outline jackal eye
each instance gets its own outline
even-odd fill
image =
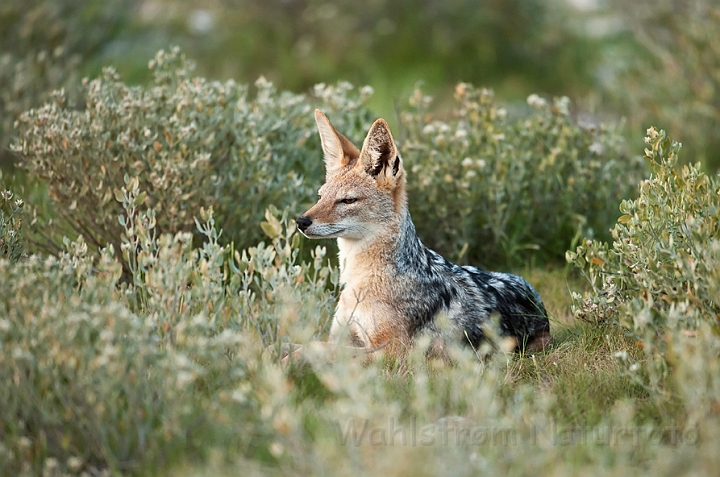
[[[346,198],[344,199],[340,199],[338,202],[345,204],[351,204],[357,202],[357,198]]]

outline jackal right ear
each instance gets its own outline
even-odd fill
[[[356,146],[348,139],[334,128],[326,116],[319,110],[319,109],[315,109],[315,119],[317,124],[323,150],[326,167],[326,171],[328,174],[347,166],[358,158],[360,153]]]
[[[394,141],[388,125],[386,121],[382,119],[378,119],[372,125],[363,144],[358,165],[370,175],[376,178],[384,171],[388,177],[396,177],[401,170],[401,160],[398,154],[397,147]]]

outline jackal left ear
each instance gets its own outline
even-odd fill
[[[392,136],[388,125],[386,121],[382,119],[378,119],[372,125],[364,141],[357,167],[361,167],[366,172],[373,177],[377,177],[384,172],[386,177],[392,177],[396,176],[400,173],[402,165],[398,154],[397,147]]]

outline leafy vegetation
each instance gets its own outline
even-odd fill
[[[0,342],[9,351],[0,358],[0,380],[7,391],[0,397],[2,475],[102,471],[140,473],[177,461],[180,456],[203,457],[212,449],[211,441],[238,449],[239,455],[267,454],[268,440],[277,432],[252,423],[276,414],[275,404],[268,407],[264,397],[275,400],[287,386],[276,358],[280,342],[287,339],[288,326],[299,321],[306,330],[314,324],[324,330],[330,311],[328,280],[337,281],[337,273],[324,263],[324,248],[315,249],[315,262],[297,264],[297,235],[271,216],[266,229],[279,231],[273,242],[238,252],[218,244],[211,211],[198,226],[207,239],[201,248],[193,248],[190,233],[157,235],[154,209],[136,209],[137,181],[131,180],[121,195],[126,218],[121,252],[132,266],[132,281],[125,282],[113,247],[104,248],[96,260],[82,239],[64,242],[67,250],[56,257],[33,255],[13,265],[8,259],[0,260],[0,276],[4,285],[0,294]],[[281,398],[278,411],[289,404]],[[294,338],[309,340],[314,333]]]
[[[17,262],[23,255],[25,247],[24,237],[22,233],[22,220],[21,215],[24,204],[23,199],[14,199],[14,195],[11,191],[0,189],[0,257],[8,260],[12,263]]]
[[[158,226],[161,210],[148,206],[142,180],[127,176],[112,198],[118,203],[119,254],[112,243],[93,255],[82,237],[64,241],[64,251],[56,256],[34,254],[20,261],[0,260],[0,342],[9,351],[0,357],[0,378],[9,392],[0,395],[2,473],[68,475],[103,473],[146,475],[168,470],[178,475],[231,475],[241,466],[248,474],[277,475],[410,473],[428,475],[448,472],[471,475],[480,471],[521,475],[529,471],[637,474],[640,470],[661,473],[681,463],[696,469],[715,468],[720,434],[718,407],[720,342],[716,322],[716,281],[706,281],[691,250],[703,251],[710,278],[717,269],[717,185],[691,166],[674,173],[677,147],[651,129],[647,155],[654,159],[654,172],[636,201],[625,201],[613,248],[588,240],[570,258],[602,278],[586,295],[585,324],[571,326],[569,294],[556,285],[565,274],[536,270],[529,274],[551,309],[556,344],[547,352],[532,356],[498,355],[484,362],[467,348],[451,348],[454,366],[424,359],[419,345],[402,371],[379,360],[367,366],[340,353],[331,365],[309,345],[306,364],[281,365],[282,348],[289,342],[306,343],[326,337],[337,292],[338,274],[323,247],[314,248],[309,262],[299,259],[299,238],[287,213],[267,211],[261,228],[271,241],[241,251],[220,242],[213,209],[201,208],[195,221],[198,242],[187,232],[163,233]],[[667,230],[655,230],[667,246],[647,244],[648,228],[667,223]],[[597,266],[627,271],[620,281],[597,272]],[[639,253],[654,257],[645,268],[629,269]],[[658,315],[646,328],[630,325],[635,317]],[[671,243],[683,243],[678,254],[666,259]],[[653,286],[637,286],[652,277]]]
[[[460,83],[455,90],[458,104],[450,120],[436,120],[428,109],[431,100],[417,91],[411,99],[411,110],[401,110],[406,139],[402,149],[410,171],[410,205],[421,237],[433,247],[452,257],[463,256],[468,262],[489,265],[519,261],[532,256],[543,261],[553,261],[582,236],[606,237],[619,200],[630,195],[645,171],[640,158],[628,155],[619,133],[602,125],[580,125],[571,117],[569,98],[558,98],[550,102],[536,95],[528,96],[529,111],[512,114],[496,100],[492,92]]]
[[[680,145],[668,139],[665,132],[649,128],[645,156],[652,164],[653,176],[640,184],[640,196],[635,200],[625,200],[621,205],[622,216],[613,230],[613,244],[588,240],[573,252],[568,252],[568,259],[582,269],[593,290],[585,297],[575,294],[575,312],[581,319],[617,322],[640,343],[655,367],[648,371],[652,384],[657,387],[672,373],[671,366],[677,366],[678,348],[711,355],[720,335],[720,185],[716,177],[711,177],[700,171],[700,165],[686,165],[677,171]]]
[[[33,209],[34,222],[28,233],[31,241],[45,251],[61,250],[62,237],[82,235],[93,251],[111,244],[118,251],[122,225],[118,220],[117,192],[126,182],[126,176],[135,177],[144,193],[137,201],[154,209],[159,233],[193,231],[193,218],[201,207],[214,207],[226,236],[242,249],[262,239],[259,224],[265,209],[271,205],[297,213],[313,201],[324,174],[311,112],[317,105],[329,114],[335,126],[359,144],[372,118],[364,105],[372,91],[369,87],[356,89],[345,83],[334,86],[317,85],[311,97],[276,91],[269,82],[257,81],[257,93],[251,97],[247,87],[233,82],[219,83],[191,76],[191,66],[178,49],[160,53],[149,63],[156,77],[149,87],[129,87],[109,68],[102,77],[86,83],[86,110],[77,112],[60,93],[53,102],[22,115],[17,123],[20,137],[15,149],[25,170],[49,190],[51,213],[42,213],[47,207]],[[555,259],[582,234],[602,234],[610,227],[613,207],[608,200],[626,197],[644,172],[642,162],[626,155],[620,135],[603,127],[581,127],[570,118],[568,100],[562,97],[551,104],[536,96],[530,97],[531,110],[511,116],[488,92],[462,83],[457,89],[459,106],[452,121],[437,121],[427,111],[429,99],[418,92],[412,97],[398,137],[409,168],[411,208],[424,241],[452,257],[467,251],[467,259],[489,265],[536,256],[542,260]],[[455,197],[462,206],[450,206],[444,198]]]
[[[272,85],[262,79],[255,83],[256,93],[251,95],[248,87],[231,81],[220,83],[191,76],[192,66],[178,49],[160,53],[149,63],[155,79],[149,87],[131,87],[124,84],[112,69],[106,69],[101,77],[84,84],[86,109],[79,111],[67,103],[66,97],[58,92],[52,102],[23,114],[18,121],[19,140],[15,148],[30,176],[46,186],[53,205],[51,213],[44,213],[46,207],[32,211],[35,219],[28,236],[41,250],[60,251],[64,235],[75,237],[81,233],[93,251],[111,244],[119,251],[122,224],[119,220],[118,190],[126,184],[126,175],[137,179],[145,195],[137,197],[137,202],[155,209],[157,228],[162,234],[194,230],[194,219],[201,207],[215,207],[227,234],[242,248],[258,242],[263,234],[258,225],[269,205],[296,210],[313,196],[322,176],[322,162],[318,157],[319,145],[312,121],[312,107],[323,107],[348,134],[357,133],[369,120],[368,112],[361,106],[371,91],[367,88],[358,91],[345,83],[334,86],[317,85],[313,97],[276,92]]]
[[[713,474],[720,465],[720,178],[680,159],[680,147],[658,128],[648,129],[644,162],[627,150],[620,126],[606,126],[582,111],[589,103],[576,95],[599,83],[604,106],[627,114],[632,129],[656,120],[689,143],[690,159],[713,159],[716,116],[717,10],[711,1],[622,3],[624,18],[598,16],[618,12],[587,1],[587,26],[600,19],[610,32],[594,38],[562,2],[376,2],[359,7],[357,2],[209,2],[200,9],[185,0],[9,1],[0,5],[0,146],[10,143],[21,172],[9,168],[5,148],[0,155],[0,402],[0,475],[367,475],[640,475]],[[307,242],[296,233],[292,218],[313,202],[324,171],[311,111],[321,107],[340,131],[359,143],[382,103],[386,116],[398,89],[424,78],[427,85],[394,105],[393,131],[407,164],[411,210],[422,239],[451,259],[499,269],[512,263],[538,289],[551,316],[554,345],[538,355],[496,355],[484,361],[466,348],[450,348],[454,364],[426,360],[419,345],[402,369],[381,359],[366,365],[339,352],[330,362],[322,349],[306,345],[306,363],[280,363],[288,345],[326,339],[340,284],[332,243]],[[281,87],[304,88],[319,80],[351,78],[374,88],[319,84],[303,95],[281,90],[262,78],[248,86],[264,69]],[[147,64],[146,50],[173,37],[200,57],[199,76],[179,49],[160,52]],[[502,83],[502,99],[466,83],[450,89],[457,79]],[[573,100],[526,94],[529,88],[573,95]],[[97,70],[107,58],[121,58],[117,69]],[[523,104],[507,102],[508,97],[528,97]],[[239,78],[217,82],[201,76]],[[565,253],[572,270],[557,260]]]

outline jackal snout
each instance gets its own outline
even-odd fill
[[[312,221],[309,217],[305,216],[301,216],[296,219],[297,227],[301,232],[305,232],[308,227],[312,224]]]

